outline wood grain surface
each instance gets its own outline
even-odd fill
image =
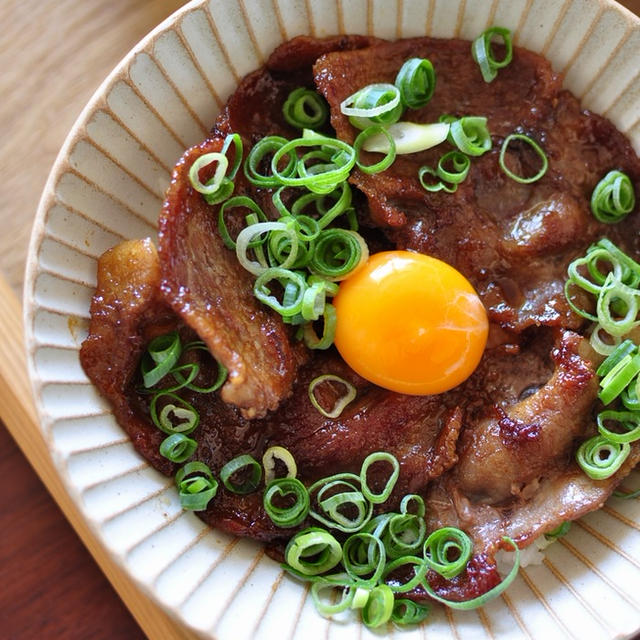
[[[47,175],[70,127],[96,88],[127,51],[145,34],[184,3],[180,0],[0,0],[0,173],[2,180],[0,191],[0,356],[8,358],[0,376],[0,416],[20,446],[16,445],[0,421],[0,463],[4,478],[0,492],[0,572],[3,578],[0,593],[0,637],[15,640],[78,640],[86,638],[136,640],[145,636],[164,640],[193,639],[192,635],[171,620],[131,584],[95,541],[69,500],[65,499],[43,441],[32,437],[26,425],[34,419],[33,408],[15,402],[16,394],[24,394],[27,383],[22,352],[19,304],[31,225]],[[27,458],[60,502],[61,512],[27,462]],[[136,618],[136,622],[93,560],[97,561]],[[640,0],[627,0],[621,3],[640,15]],[[72,522],[90,552],[85,548],[66,518]]]

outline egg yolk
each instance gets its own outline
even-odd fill
[[[486,311],[470,283],[453,267],[435,258],[406,251],[388,251],[372,255],[364,266],[343,282],[334,301],[337,318],[335,344],[346,363],[360,375],[379,386],[401,393],[418,395],[437,394],[455,387],[470,376],[480,361],[487,340],[488,326]]]

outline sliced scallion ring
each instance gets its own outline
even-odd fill
[[[484,81],[488,83],[493,81],[496,77],[499,69],[504,67],[511,63],[513,55],[511,34],[508,29],[501,27],[491,27],[483,32],[480,36],[473,41],[472,46],[472,56],[474,60],[479,66]],[[497,60],[494,55],[491,47],[494,36],[500,38],[505,46],[505,54],[502,60]]]
[[[286,472],[284,477],[293,478],[297,477],[297,466],[294,458],[290,452],[282,446],[275,445],[268,448],[263,455],[262,461],[264,469],[265,481],[267,485],[276,478],[276,468],[278,460],[285,467]]]
[[[527,184],[535,182],[544,176],[548,168],[548,160],[544,151],[537,142],[528,136],[521,134],[511,134],[504,139],[500,152],[499,159],[499,166],[506,175],[518,183]],[[519,140],[528,144],[536,153],[541,160],[541,166],[537,173],[529,177],[523,177],[516,174],[507,167],[505,161],[505,156],[510,143],[515,140]]]
[[[163,440],[159,448],[160,454],[171,461],[177,463],[182,463],[189,459],[196,451],[198,444],[195,440],[189,438],[183,433],[174,433]]]
[[[602,480],[610,477],[618,471],[630,453],[630,445],[627,443],[614,443],[601,435],[597,435],[583,442],[576,454],[576,459],[579,465],[586,474],[591,478],[595,480]]]
[[[330,571],[342,560],[342,547],[335,537],[325,530],[315,527],[311,527],[300,532],[292,537],[286,547],[284,555],[286,563],[296,571],[306,576],[315,576]]]
[[[401,96],[400,91],[396,86],[386,83],[378,83],[366,86],[342,101],[340,105],[340,111],[347,116],[370,119],[382,116],[394,111],[401,103]]]
[[[205,510],[210,500],[217,494],[218,484],[207,465],[201,462],[196,461],[187,463],[176,473],[175,482],[178,487],[181,505],[184,509],[196,511],[200,511]]]
[[[308,389],[308,393],[311,403],[320,413],[326,417],[334,419],[339,417],[347,406],[354,400],[357,394],[356,387],[346,380],[334,374],[323,374],[313,379],[309,385]],[[337,383],[345,388],[345,393],[335,401],[334,405],[329,409],[323,408],[315,395],[315,391],[318,386],[325,383]]]
[[[473,544],[468,535],[461,530],[453,527],[445,527],[436,530],[430,534],[424,544],[424,556],[426,565],[447,579],[451,579],[463,571],[467,565],[473,549]]]
[[[194,161],[189,170],[189,178],[192,188],[202,194],[209,195],[214,194],[220,187],[227,171],[228,167],[228,161],[224,153],[216,152],[211,152],[200,156]],[[205,184],[200,179],[199,172],[213,163],[217,163],[213,178]]]
[[[426,105],[432,97],[435,90],[436,82],[436,75],[432,64],[428,59],[422,58],[410,58],[404,62],[395,79],[395,84],[400,91],[402,103],[406,106],[412,109],[417,109]]]
[[[251,456],[247,454],[243,454],[227,462],[220,470],[220,478],[226,489],[236,494],[249,494],[256,490],[259,485],[262,478],[262,468],[258,462]],[[243,471],[243,480],[238,483],[232,478]],[[249,469],[248,474],[245,470]]]
[[[635,205],[635,195],[633,185],[628,175],[618,170],[611,170],[597,184],[593,191],[590,203],[593,215],[598,221],[609,224],[617,223],[632,211]]]
[[[304,87],[300,87],[291,92],[283,105],[283,114],[286,121],[293,126],[302,129],[306,128],[315,129],[319,128],[325,123],[328,116],[328,108],[323,98],[315,91]]]
[[[388,585],[382,584],[373,588],[370,593],[366,604],[362,610],[362,619],[365,625],[370,628],[376,628],[388,622],[392,614],[394,606],[394,597],[393,592]]]
[[[400,467],[396,457],[387,452],[376,452],[367,456],[363,462],[360,473],[360,479],[364,496],[374,504],[380,504],[386,501],[390,496],[399,476]],[[381,492],[375,492],[369,487],[367,477],[368,470],[372,465],[380,462],[391,464],[391,471]]]
[[[296,478],[277,478],[268,483],[263,498],[263,505],[268,515],[277,526],[284,528],[294,527],[303,522],[309,512],[310,504],[309,493],[304,485]],[[275,502],[281,500],[281,505]]]

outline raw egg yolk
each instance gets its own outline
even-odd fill
[[[334,301],[337,317],[335,344],[346,363],[361,376],[380,386],[397,392],[418,395],[437,394],[455,387],[470,376],[480,361],[487,340],[488,326],[486,311],[470,283],[456,269],[435,258],[406,251],[388,251],[372,255],[366,264],[343,282]]]

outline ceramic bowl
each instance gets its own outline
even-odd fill
[[[76,122],[59,155],[43,193],[32,236],[25,294],[25,321],[30,371],[42,428],[58,470],[81,511],[115,559],[166,609],[203,636],[225,640],[288,638],[353,638],[377,635],[355,621],[340,623],[317,616],[306,589],[290,578],[253,543],[210,530],[195,516],[182,511],[172,481],[155,472],[136,452],[79,365],[78,349],[86,334],[90,300],[96,281],[96,258],[119,240],[152,235],[173,165],[185,149],[204,138],[221,106],[244,75],[260,66],[276,45],[298,34],[365,33],[391,39],[425,35],[472,38],[494,23],[515,31],[515,43],[546,55],[584,106],[610,118],[640,153],[640,20],[612,1],[594,0],[201,0],[189,3],[153,31],[132,50],[102,84]],[[640,631],[640,502],[611,499],[604,508],[574,524],[568,536],[549,548],[543,563],[524,568],[506,594],[479,610],[459,613],[436,606],[426,626],[392,633],[399,638],[619,638]],[[624,484],[636,489],[640,483],[637,472]]]

